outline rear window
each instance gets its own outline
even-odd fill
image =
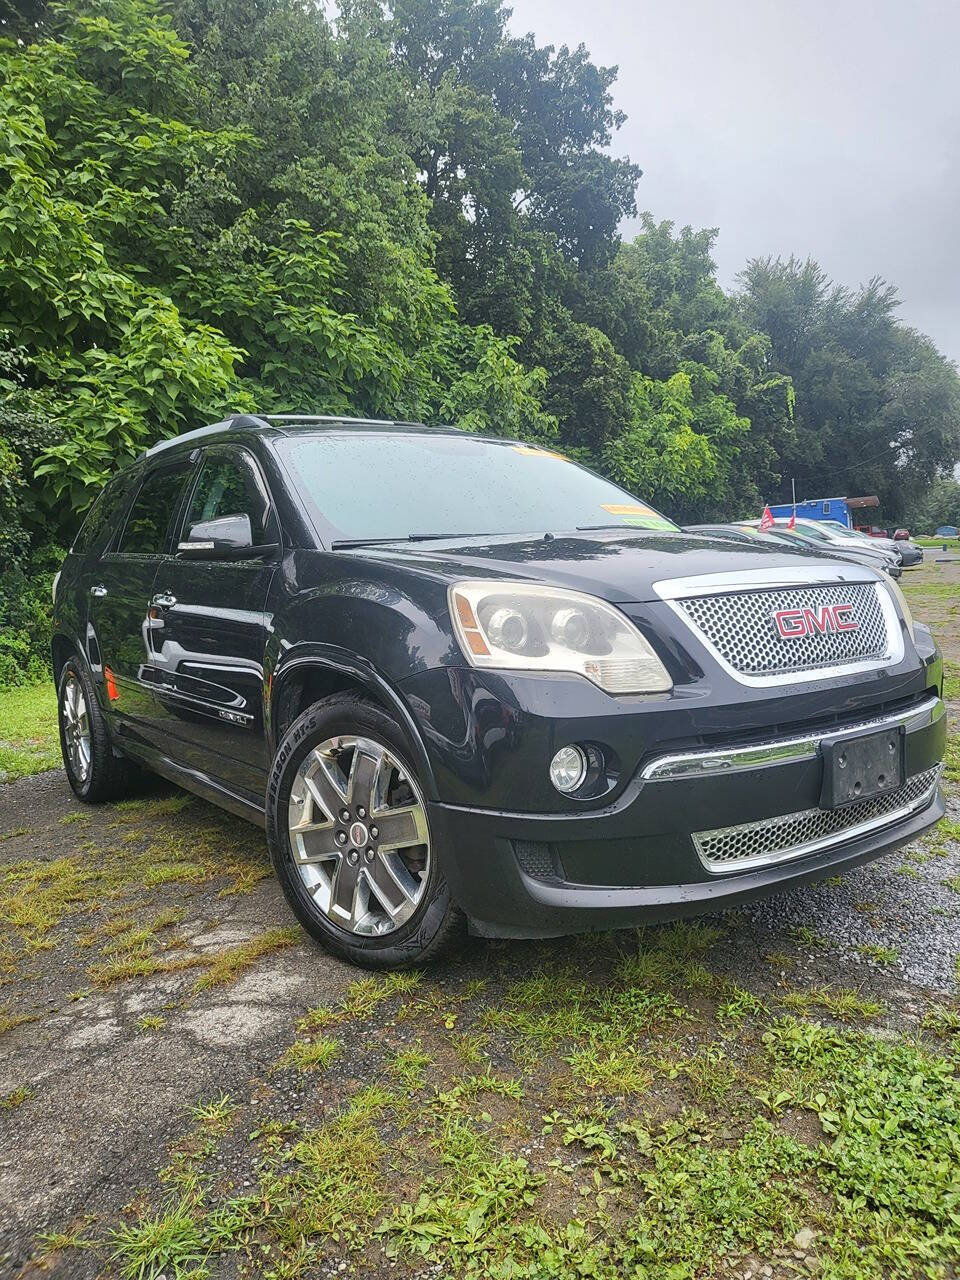
[[[85,554],[92,550],[99,550],[105,542],[120,515],[129,489],[130,475],[123,475],[116,477],[107,484],[96,499],[73,543],[72,550],[75,554]]]
[[[674,531],[678,527],[644,502],[551,450],[517,442],[498,442],[463,436],[417,433],[391,435],[359,432],[319,433],[279,439],[275,446],[323,535],[335,539],[397,539],[427,535],[472,536],[570,531],[580,528],[617,527]]]
[[[118,550],[128,554],[161,554],[166,548],[168,531],[173,517],[178,509],[186,480],[192,469],[192,463],[185,462],[151,472],[144,481],[130,511]]]

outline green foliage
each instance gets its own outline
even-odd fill
[[[946,477],[960,448],[960,380],[928,341],[895,321],[896,293],[878,280],[854,294],[830,284],[815,263],[751,261],[736,297],[719,288],[711,255],[716,231],[681,229],[643,214],[640,235],[623,245],[616,229],[634,209],[639,168],[609,152],[624,117],[613,104],[614,69],[594,65],[585,49],[547,46],[510,34],[503,0],[343,0],[335,21],[299,0],[66,0],[17,7],[0,47],[0,630],[0,683],[46,661],[41,596],[15,574],[38,575],[37,547],[67,544],[105,476],[155,441],[234,411],[287,409],[456,422],[468,430],[554,441],[683,520],[751,514],[796,476],[802,491],[855,487],[880,492],[888,521],[914,510],[920,524],[951,518],[955,493]]]
[[[815,261],[753,259],[741,275],[743,317],[769,335],[775,365],[792,377],[797,396],[795,444],[788,443],[781,456],[784,477],[796,476],[798,496],[846,492],[852,484],[858,493],[878,493],[886,520],[900,520],[920,501],[936,477],[952,469],[960,451],[960,380],[955,367],[943,358],[928,339],[898,323],[894,314],[899,304],[896,289],[876,276],[855,292],[831,282]],[[780,497],[789,497],[789,485],[783,484]]]
[[[926,492],[906,513],[906,521],[912,532],[933,534],[936,528],[945,525],[960,527],[960,483],[951,476],[940,476],[935,479]],[[938,540],[935,545],[943,545]]]
[[[841,1035],[815,1024],[783,1019],[764,1035],[777,1080],[799,1071],[809,1107],[816,1112],[829,1144],[819,1150],[815,1169],[821,1186],[835,1195],[838,1208],[833,1237],[834,1275],[911,1274],[918,1267],[926,1272],[938,1257],[955,1256],[960,1244],[960,1184],[956,1176],[960,1154],[960,1084],[952,1063],[905,1040],[892,1043],[861,1034]]]
[[[609,441],[603,452],[604,469],[628,489],[645,494],[680,517],[729,503],[735,496],[737,443],[749,430],[749,420],[738,415],[730,398],[714,393],[715,376],[701,365],[690,365],[663,383],[637,373],[632,388],[632,420],[629,428]]]

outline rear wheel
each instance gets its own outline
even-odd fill
[[[78,798],[85,802],[94,803],[120,798],[130,792],[132,765],[113,751],[105,721],[96,699],[94,688],[85,664],[74,653],[64,662],[58,685],[58,712],[61,747],[65,770],[71,787]]]
[[[367,967],[401,967],[425,963],[461,929],[462,917],[452,902],[433,847],[428,813],[420,781],[411,763],[404,734],[397,723],[377,705],[355,695],[337,695],[314,704],[291,726],[279,749],[268,791],[268,835],[274,866],[289,902],[304,928],[336,954]]]

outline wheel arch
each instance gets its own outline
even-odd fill
[[[270,755],[272,759],[287,728],[300,713],[320,699],[338,693],[355,692],[368,698],[396,718],[408,741],[412,757],[428,799],[437,800],[437,790],[432,766],[418,725],[405,701],[392,684],[375,668],[352,655],[315,650],[311,647],[305,651],[290,651],[267,678],[267,700],[264,717]]]
[[[53,635],[51,643],[51,655],[53,670],[54,684],[58,685],[63,666],[72,653],[80,652],[81,657],[85,657],[75,640],[62,632],[58,632]]]

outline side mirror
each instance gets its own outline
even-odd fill
[[[248,514],[232,514],[205,521],[196,522],[187,527],[185,540],[178,542],[178,552],[186,558],[229,559],[255,558],[276,551],[278,543],[260,545],[254,544],[250,520]]]

